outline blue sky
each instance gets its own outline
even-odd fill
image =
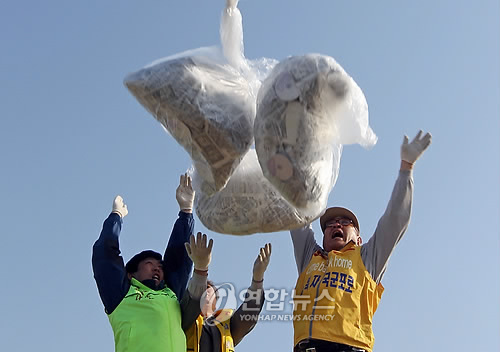
[[[142,2],[6,1],[0,12],[2,125],[0,129],[1,165],[0,181],[1,261],[6,289],[2,295],[0,332],[3,348],[10,351],[113,351],[113,337],[93,280],[90,262],[91,248],[109,211],[115,194],[121,194],[130,208],[121,235],[122,254],[126,260],[145,247],[163,251],[177,214],[175,191],[180,175],[191,165],[188,155],[133,98],[122,84],[124,76],[155,60],[189,49],[218,44],[219,17],[225,1],[152,1]],[[433,133],[433,143],[414,169],[415,188],[412,221],[406,235],[394,252],[383,282],[386,289],[374,319],[375,351],[498,350],[500,325],[499,244],[499,117],[500,7],[497,1],[319,1],[283,1],[243,0],[238,5],[243,15],[245,54],[250,59],[266,57],[278,59],[313,52],[333,56],[356,81],[366,95],[370,113],[370,124],[380,140],[370,152],[358,146],[345,146],[338,180],[328,204],[348,206],[357,213],[365,240],[369,239],[388,201],[399,166],[399,149],[404,133],[412,136],[420,129]],[[240,290],[250,284],[252,263],[260,246],[269,241],[273,244],[272,260],[265,279],[265,287],[292,290],[297,276],[288,232],[236,237],[212,233],[197,222],[196,230],[207,232],[215,241],[210,277],[216,282],[231,282]],[[292,322],[260,322],[236,349],[241,352],[260,350],[290,351],[292,347]],[[314,224],[318,237],[320,225]]]

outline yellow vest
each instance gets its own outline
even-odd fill
[[[340,343],[371,351],[374,344],[374,337],[372,329],[372,318],[377,308],[384,289],[382,285],[375,282],[363,264],[360,253],[361,247],[351,242],[340,251],[330,251],[326,257],[326,253],[317,251],[304,271],[300,274],[295,288],[294,303],[294,345],[304,339],[311,338]]]
[[[221,309],[215,313],[216,318],[213,320],[220,333],[221,337],[221,344],[222,352],[234,352],[234,344],[230,329],[230,319],[232,315],[233,309]],[[186,333],[187,347],[187,351],[200,352],[200,342],[204,320],[200,314],[196,320],[194,324],[190,327]]]

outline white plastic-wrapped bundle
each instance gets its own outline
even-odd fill
[[[316,54],[291,57],[277,64],[260,87],[257,102],[257,112],[254,128],[255,145],[259,161],[264,175],[292,205],[298,208],[302,213],[310,215],[325,209],[329,194],[336,181],[341,153],[340,145],[358,143],[367,148],[373,146],[376,142],[377,138],[368,124],[368,110],[365,98],[361,90],[354,81],[332,57]]]
[[[236,235],[246,235],[256,233],[274,232],[288,230],[304,226],[314,220],[321,215],[320,208],[314,216],[306,216],[288,203],[263,175],[257,159],[256,151],[252,148],[245,156],[224,189],[211,196],[206,195],[201,191],[197,191],[195,208],[198,217],[205,227],[215,232]],[[195,171],[193,178],[193,184],[197,189],[198,178]]]
[[[220,29],[222,48],[211,47],[192,50],[156,61],[140,70],[127,76],[124,83],[136,98],[189,153],[198,172],[203,181],[202,187],[205,192],[212,194],[225,186],[231,175],[253,142],[253,123],[255,118],[256,94],[261,82],[257,78],[263,74],[255,69],[268,70],[275,64],[270,60],[262,60],[258,63],[249,64],[243,54],[243,38],[241,14],[236,7],[237,1],[231,0],[227,4],[222,16]]]
[[[224,187],[232,173],[253,142],[252,127],[255,115],[255,99],[252,95],[248,82],[232,67],[203,56],[194,55],[165,61],[143,69],[127,77],[125,83],[131,92],[137,99],[187,151],[204,181],[203,188],[206,192],[212,193]]]

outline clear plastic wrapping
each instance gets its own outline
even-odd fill
[[[368,124],[368,107],[363,93],[354,81],[332,57],[316,54],[291,57],[277,64],[276,60],[264,58],[251,61],[244,58],[242,17],[237,7],[238,0],[226,0],[226,6],[222,14],[220,28],[221,47],[207,47],[195,49],[158,60],[126,77],[124,83],[137,100],[147,109],[189,154],[193,162],[194,184],[197,188],[196,211],[199,218],[208,229],[221,233],[237,235],[288,230],[306,225],[322,214],[338,176],[343,144],[358,143],[369,149],[378,140]],[[255,149],[250,149],[255,140]]]
[[[341,154],[341,146],[345,144],[358,143],[367,148],[373,146],[377,139],[368,124],[368,110],[365,98],[361,90],[352,79],[333,58],[316,53],[303,56],[291,57],[279,63],[264,81],[259,91],[257,103],[257,113],[254,125],[255,145],[259,161],[264,175],[294,207],[303,213],[311,216],[325,209],[329,194],[337,178]]]
[[[294,229],[306,225],[321,215],[320,210],[313,216],[306,216],[288,203],[275,188],[263,175],[257,159],[256,151],[252,148],[245,156],[224,189],[211,196],[206,195],[203,191],[197,189],[195,204],[196,213],[201,222],[210,230],[220,233],[236,235],[245,235],[257,233],[273,232]],[[199,186],[199,178],[195,171],[192,179],[196,190]]]
[[[255,115],[255,100],[247,80],[231,66],[217,61],[217,48],[213,48],[212,56],[197,56],[193,55],[164,61],[145,68],[127,77],[125,83],[130,91],[137,99],[162,125],[190,155],[196,168],[203,180],[203,190],[209,193],[213,193],[223,188],[245,153],[253,143],[252,128]]]
[[[263,59],[253,62],[246,60],[243,54],[243,38],[241,14],[237,8],[237,0],[228,0],[222,14],[220,32],[222,47],[208,47],[196,49],[158,60],[138,71],[127,76],[124,82],[128,89],[136,98],[161,124],[189,154],[202,180],[202,189],[208,194],[213,194],[224,187],[240,161],[253,143],[253,128],[256,106],[256,95],[261,83],[260,79],[276,64],[273,60]]]

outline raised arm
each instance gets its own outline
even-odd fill
[[[230,328],[233,341],[235,346],[253,329],[256,324],[264,302],[264,292],[263,288],[264,274],[268,266],[270,260],[272,249],[271,244],[267,243],[264,247],[260,248],[259,253],[254,263],[252,277],[252,282],[245,295],[245,300],[239,308],[234,313],[231,318]]]
[[[174,225],[164,256],[164,261],[165,283],[177,296],[180,301],[183,296],[192,267],[192,262],[185,250],[184,243],[188,241],[194,230],[194,220],[192,211],[195,193],[192,187],[191,178],[186,174],[180,176],[180,183],[176,190],[176,198],[180,208],[179,216]]]
[[[128,214],[127,206],[125,205],[121,196],[117,196],[114,200],[113,205],[112,212],[105,221],[100,236],[93,246],[92,259],[92,266],[99,293],[107,314],[111,314],[125,296],[130,286],[130,281],[128,280],[123,260],[120,254],[119,245],[119,236],[122,224],[122,218]]]
[[[396,245],[400,241],[408,226],[410,220],[413,194],[413,177],[412,172],[414,164],[431,143],[431,135],[428,133],[422,137],[422,131],[420,131],[410,144],[407,136],[405,136],[401,148],[401,167],[388,205],[383,215],[380,219],[378,223],[374,234],[366,244],[362,246],[361,255],[365,266],[375,281],[379,283],[384,275],[389,259]]]
[[[210,263],[213,244],[213,240],[211,238],[207,244],[207,236],[198,232],[196,238],[194,236],[190,236],[189,243],[185,242],[185,251],[194,263],[194,271],[193,276],[189,283],[188,288],[181,301],[182,323],[182,327],[184,331],[187,331],[192,325],[201,312],[201,306],[200,301],[203,294],[207,288],[208,267]]]
[[[304,227],[290,231],[291,236],[294,249],[294,253],[299,276],[306,267],[310,261],[313,253],[321,248],[317,243],[315,239],[311,224]]]

